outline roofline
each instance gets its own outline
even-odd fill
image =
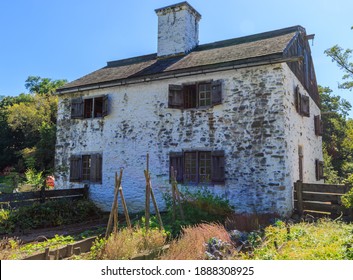
[[[102,82],[90,84],[82,86],[73,87],[56,91],[56,94],[61,95],[69,93],[73,93],[91,90],[114,87],[124,85],[134,84],[166,79],[182,77],[201,74],[212,73],[222,71],[226,71],[234,69],[239,69],[249,67],[254,67],[266,65],[283,63],[299,61],[303,59],[303,56],[288,57],[284,58],[280,56],[282,54],[280,53],[276,55],[271,55],[271,57],[266,56],[266,59],[259,57],[250,61],[247,58],[246,61],[235,61],[192,68],[165,72],[159,74],[149,75],[133,78],[120,79],[112,81]]]

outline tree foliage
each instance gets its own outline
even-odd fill
[[[336,45],[325,51],[325,54],[331,57],[332,61],[336,62],[340,69],[342,69],[345,74],[344,74],[342,78],[344,82],[339,86],[342,88],[352,90],[353,86],[353,62],[351,61],[351,57],[353,50],[348,48],[349,49],[344,49],[338,45]],[[353,27],[350,28],[353,29]]]
[[[347,119],[348,113],[351,108],[351,104],[347,101],[339,96],[333,94],[331,89],[327,87],[323,87],[319,86],[319,90],[321,101],[322,120],[324,124],[324,129],[322,138],[323,142],[325,169],[326,182],[331,183],[337,183],[341,182],[353,172],[353,120]]]
[[[28,94],[21,94],[16,97],[5,97],[0,100],[0,132],[1,136],[0,143],[0,170],[7,166],[16,166],[17,171],[23,171],[27,168],[35,168],[39,170],[52,170],[54,165],[54,156],[57,106],[58,100],[56,95],[54,95],[56,89],[66,83],[66,80],[52,80],[48,78],[43,78],[35,76],[31,76],[26,80],[25,85],[29,92]]]

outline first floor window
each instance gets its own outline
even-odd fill
[[[186,151],[184,152],[174,153],[170,153],[170,169],[176,171],[176,178],[178,182],[188,184],[188,183],[195,184],[220,183],[224,183],[225,179],[224,172],[224,151]]]
[[[101,183],[102,179],[102,154],[87,154],[85,155],[73,155],[70,160],[70,182],[86,182]]]

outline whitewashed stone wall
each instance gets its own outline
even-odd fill
[[[103,152],[103,183],[90,186],[90,197],[102,210],[110,211],[113,196],[114,174],[123,166],[124,172],[122,184],[130,213],[144,210],[145,181],[143,172],[146,162],[146,153],[150,153],[150,168],[153,186],[160,209],[164,207],[162,195],[169,187],[169,152],[177,152],[186,149],[196,149],[225,150],[226,185],[208,186],[209,190],[229,199],[237,212],[275,212],[285,215],[291,213],[293,184],[298,178],[298,156],[297,146],[302,143],[304,147],[304,156],[305,180],[310,182],[315,180],[315,171],[312,166],[316,158],[322,158],[321,147],[321,139],[315,136],[313,125],[313,114],[318,110],[315,104],[311,102],[311,119],[298,116],[294,106],[294,87],[298,82],[285,64],[273,65],[227,71],[137,84],[83,92],[84,96],[96,96],[108,94],[110,101],[110,114],[103,119],[70,120],[70,99],[80,95],[76,94],[62,95],[59,102],[56,159],[56,187],[61,188],[73,188],[81,185],[69,182],[69,159],[71,154]],[[223,79],[223,104],[207,109],[195,109],[181,110],[168,108],[168,85],[199,81]]]
[[[186,5],[174,7],[171,9],[167,9],[157,12],[158,18],[158,56],[167,56],[182,53],[188,52],[198,45],[198,40],[199,30],[198,23],[201,17],[194,12]]]

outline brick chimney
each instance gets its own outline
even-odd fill
[[[158,16],[158,57],[169,56],[187,53],[198,45],[198,39],[199,27],[198,23],[202,16],[187,2],[182,2],[177,4],[154,10]]]

